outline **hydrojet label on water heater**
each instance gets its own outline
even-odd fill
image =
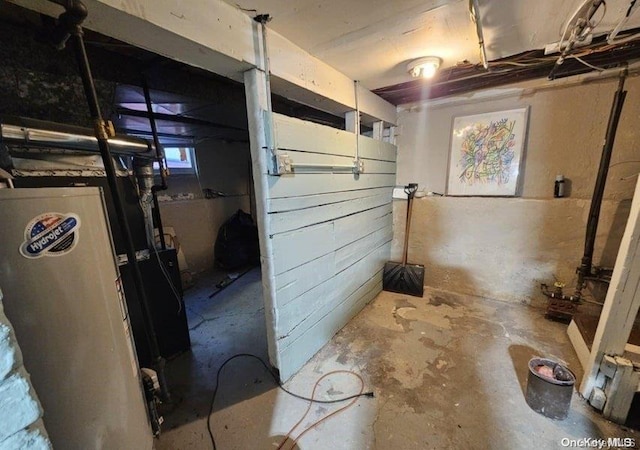
[[[79,237],[80,218],[74,214],[64,214],[53,212],[49,212],[40,215],[31,220],[25,229],[25,240],[20,247],[20,252],[24,257],[32,259],[44,256],[61,256],[72,251],[78,241]]]

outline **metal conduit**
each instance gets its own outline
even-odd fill
[[[42,147],[84,151],[96,153],[100,152],[97,139],[94,135],[84,134],[81,130],[91,134],[92,131],[74,127],[74,132],[58,131],[65,129],[65,125],[27,119],[20,119],[21,124],[0,123],[0,143],[26,145],[33,147]],[[152,143],[143,139],[120,136],[108,139],[113,154],[125,155],[152,159],[156,158],[155,150]],[[46,129],[43,125],[47,125]]]

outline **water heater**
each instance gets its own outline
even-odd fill
[[[131,336],[127,310],[100,188],[68,188],[0,189],[0,286],[4,293],[4,307],[7,316],[14,326],[17,339],[22,350],[25,367],[29,373],[44,410],[43,420],[55,449],[152,449],[153,442],[136,358]]]

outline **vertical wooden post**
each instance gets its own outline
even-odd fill
[[[277,316],[276,299],[274,282],[275,276],[273,264],[273,253],[268,212],[268,176],[270,141],[273,134],[271,129],[272,123],[267,119],[269,108],[269,93],[267,77],[264,70],[256,68],[244,73],[244,77],[253,177],[255,196],[256,220],[258,225],[261,262],[263,294],[265,306],[266,327],[270,362],[275,367],[280,368],[275,335]],[[253,26],[255,35],[259,36],[262,31],[257,23]],[[264,56],[256,60],[264,60]],[[257,43],[262,40],[256,39]]]
[[[360,119],[358,111],[348,111],[345,115],[345,130],[353,133],[360,134]]]
[[[640,178],[636,187],[629,217],[616,261],[610,285],[596,332],[584,378],[581,384],[580,391],[584,397],[588,398],[595,387],[602,388],[596,381],[604,355],[619,356],[623,354],[640,306]],[[610,396],[623,395],[633,395],[636,387],[630,392],[619,392],[611,391],[607,396],[607,403],[611,400]]]
[[[393,145],[397,145],[396,140],[397,127],[395,126],[391,126],[389,129],[389,143],[391,143]]]
[[[356,149],[354,157],[354,172],[357,176],[364,166],[361,164],[359,147],[360,145],[361,122],[359,105],[358,100],[358,92],[360,88],[358,81],[354,81],[354,96],[356,109],[353,111],[348,111],[345,115],[345,130],[356,134]]]
[[[384,130],[384,122],[382,121],[378,121],[373,123],[373,133],[372,135],[373,139],[381,141],[383,140]]]

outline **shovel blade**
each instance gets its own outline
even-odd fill
[[[385,264],[383,275],[383,290],[415,296],[422,297],[424,292],[424,265],[410,264],[402,265],[401,263],[391,262]]]

